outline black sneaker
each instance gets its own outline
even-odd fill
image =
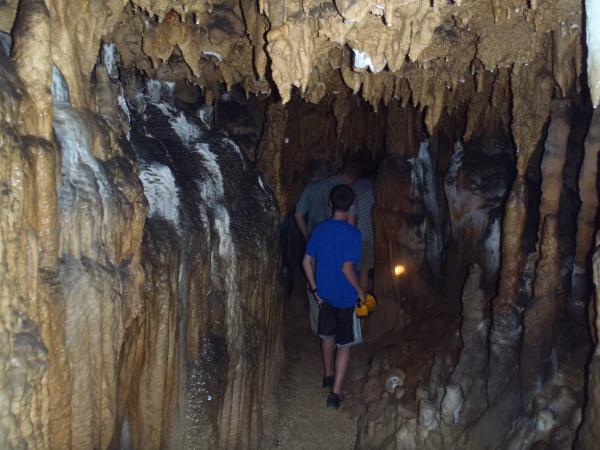
[[[333,375],[329,376],[324,376],[322,386],[323,388],[332,389],[334,385],[335,377],[336,376]]]
[[[342,397],[338,394],[334,393],[330,393],[327,398],[326,404],[327,408],[334,409],[339,409],[341,405],[342,401]]]

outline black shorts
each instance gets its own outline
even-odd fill
[[[318,324],[318,333],[321,338],[331,338],[335,337],[335,341],[338,346],[348,346],[354,342],[354,307],[335,307],[331,306],[324,301],[320,308]]]

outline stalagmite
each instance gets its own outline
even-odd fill
[[[596,344],[588,370],[587,399],[583,416],[583,421],[575,448],[579,450],[585,450],[589,448],[594,448],[600,438],[600,430],[597,425],[600,420],[600,347],[597,342],[600,342],[600,304],[597,299],[600,298],[600,235],[597,234],[595,247],[592,260],[593,274],[596,295],[594,313],[595,311],[595,326]]]
[[[480,415],[486,409],[486,401],[485,370],[487,363],[487,339],[489,331],[489,305],[486,305],[484,294],[480,286],[482,278],[482,269],[476,264],[470,268],[468,277],[462,294],[463,310],[463,322],[461,326],[461,336],[462,346],[460,358],[452,374],[451,381],[460,386],[464,395],[464,404],[460,416],[460,423],[468,424]]]
[[[596,230],[595,223],[598,207],[597,179],[598,175],[598,156],[600,152],[600,114],[596,108],[593,114],[585,140],[584,149],[584,155],[579,177],[579,193],[581,201],[581,205],[577,219],[577,230],[576,245],[572,279],[572,289],[573,293],[572,306],[577,306],[580,310],[589,300],[589,291],[587,287],[587,278],[590,250],[593,241],[593,237]]]
[[[563,309],[559,288],[561,280],[560,271],[560,260],[558,234],[558,222],[556,216],[552,214],[547,214],[544,219],[541,235],[540,254],[533,286],[533,297],[527,305],[523,315],[523,339],[520,368],[522,399],[524,408],[529,407],[531,399],[553,375],[553,368],[555,356],[555,345],[560,315]]]

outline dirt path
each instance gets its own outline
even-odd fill
[[[357,431],[357,422],[361,408],[352,405],[351,398],[346,394],[344,404],[340,410],[327,409],[325,405],[328,390],[321,388],[322,376],[322,366],[318,339],[309,332],[307,301],[300,292],[290,296],[286,320],[285,343],[285,362],[277,398],[279,410],[275,423],[274,432],[266,447],[270,449],[354,449]],[[349,370],[345,384],[346,389],[365,373],[367,358],[364,349],[360,346],[355,348],[351,358]]]

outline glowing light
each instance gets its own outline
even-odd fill
[[[406,269],[404,265],[399,264],[394,267],[394,273],[396,277],[400,276],[405,273]]]

